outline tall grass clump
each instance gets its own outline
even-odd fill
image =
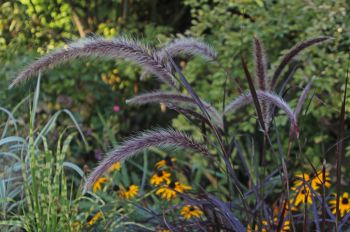
[[[0,219],[0,223],[2,230],[14,231],[74,231],[80,227],[80,219],[78,214],[79,206],[78,202],[84,198],[79,190],[79,184],[75,185],[76,181],[83,183],[84,173],[78,166],[66,160],[69,153],[71,143],[78,133],[83,134],[71,112],[67,110],[62,110],[55,113],[42,128],[36,128],[36,115],[39,99],[40,79],[39,77],[33,98],[26,98],[17,106],[11,111],[3,109],[8,115],[8,120],[1,125],[3,133],[0,142],[0,158],[2,163],[1,168],[2,175],[0,179],[1,185],[1,198],[2,209]],[[67,129],[61,132],[55,144],[53,145],[50,137],[50,131],[52,131],[60,114],[66,113],[73,121],[76,126],[77,130],[72,132],[72,130]],[[29,124],[24,128],[20,128],[17,124],[18,121],[14,115],[18,108],[29,102],[30,99],[34,99],[30,105]],[[67,176],[67,170],[74,175]]]
[[[138,154],[152,154],[156,151],[166,151],[169,155],[163,155],[163,159],[156,163],[153,174],[144,174],[142,181],[144,187],[144,177],[151,176],[150,183],[154,188],[140,190],[138,185],[129,183],[126,187],[113,180],[106,191],[130,203],[125,209],[133,205],[138,213],[142,214],[145,219],[127,223],[129,229],[184,231],[284,231],[328,231],[348,228],[348,224],[350,205],[347,193],[340,190],[340,168],[337,166],[337,194],[331,194],[332,180],[327,164],[315,165],[303,153],[301,126],[298,121],[315,79],[310,78],[310,82],[304,87],[294,106],[288,96],[297,96],[287,91],[286,87],[291,78],[282,78],[286,68],[296,56],[309,47],[330,40],[329,36],[321,36],[304,41],[291,48],[280,60],[279,65],[273,70],[268,70],[267,56],[262,41],[258,38],[253,38],[253,57],[255,72],[251,72],[246,59],[242,57],[241,62],[248,89],[239,95],[232,98],[221,111],[197,94],[176,62],[177,56],[190,55],[197,55],[212,63],[216,63],[217,54],[211,46],[191,38],[178,39],[159,49],[150,48],[134,40],[126,38],[119,38],[108,40],[101,38],[85,39],[53,52],[28,65],[12,82],[11,87],[16,86],[39,73],[52,68],[61,63],[83,58],[96,57],[113,59],[120,58],[128,60],[141,66],[144,70],[142,77],[150,73],[167,85],[161,90],[140,94],[126,101],[129,105],[161,104],[177,112],[198,128],[194,133],[180,131],[175,128],[153,129],[132,136],[109,151],[106,156],[90,174],[83,187],[83,192],[89,194],[99,192],[108,181],[107,174],[112,169],[119,169],[122,162]],[[257,127],[250,143],[232,129],[232,123],[238,112],[247,112],[242,108],[251,106],[255,111]],[[186,158],[191,159],[199,156],[201,161],[207,161],[208,170],[203,170],[206,180],[198,181],[203,177],[199,174],[194,182],[189,173],[196,168],[195,164],[182,163],[184,168],[174,165],[177,161],[170,154],[179,152],[186,149]],[[299,170],[292,167],[293,159],[302,159],[309,170]],[[344,105],[343,103],[339,136],[339,142],[344,139]],[[287,129],[275,122],[282,118],[290,122]],[[338,148],[338,166],[341,162],[342,147],[341,141]],[[99,220],[100,216],[96,214],[92,224]],[[197,186],[183,184],[193,181]],[[250,153],[259,153],[254,158]]]

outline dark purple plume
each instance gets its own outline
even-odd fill
[[[207,44],[199,41],[193,38],[180,38],[182,39],[177,39],[163,47],[157,54],[158,54],[162,61],[167,60],[167,56],[174,57],[180,54],[191,55],[198,55],[204,58],[209,60],[213,60],[215,59],[217,55],[214,49]]]
[[[124,38],[117,38],[112,40],[108,40],[100,38],[90,38],[88,39],[83,39],[77,42],[71,44],[66,48],[59,49],[40,58],[28,66],[18,74],[11,84],[10,88],[34,75],[38,74],[39,71],[43,71],[54,68],[56,66],[61,63],[66,62],[80,58],[87,57],[116,58],[120,58],[128,60],[138,64],[148,71],[152,73],[156,76],[163,82],[176,89],[176,82],[174,77],[164,64],[160,60],[158,56],[154,54],[154,52],[148,48],[133,40]]]
[[[273,105],[274,105],[285,112],[291,122],[291,127],[294,132],[297,128],[297,118],[296,118],[294,113],[290,107],[282,98],[277,95],[273,93],[259,90],[256,91],[259,102],[260,101]],[[224,114],[229,113],[227,112],[235,111],[245,106],[253,103],[253,98],[251,94],[247,93],[248,94],[243,94],[227,105],[225,109]]]
[[[271,83],[271,88],[272,90],[276,87],[277,81],[280,75],[284,69],[292,59],[305,49],[313,45],[321,43],[330,39],[331,39],[331,37],[325,36],[320,36],[322,37],[313,38],[302,42],[297,44],[288,51],[283,57],[279,65],[276,69],[273,75]]]
[[[142,105],[140,104],[157,103],[169,103],[178,104],[183,103],[191,106],[198,107],[198,106],[195,100],[191,97],[187,95],[173,92],[155,91],[157,92],[148,93],[139,95],[127,100],[126,103],[129,104],[137,104]],[[217,125],[218,126],[222,129],[223,129],[223,122],[222,115],[212,106],[208,103],[201,99],[201,101],[206,109]]]
[[[266,73],[266,57],[262,42],[257,38],[254,38],[254,55],[255,65],[256,79],[259,89],[264,91],[269,89],[266,88],[269,88]]]
[[[142,151],[151,147],[169,147],[190,149],[196,152],[198,152],[204,155],[209,155],[209,152],[206,146],[197,142],[189,136],[183,133],[171,129],[167,130],[162,129],[160,130],[154,130],[145,132],[126,141],[119,146],[115,149],[110,152],[106,158],[96,167],[87,180],[84,187],[84,192],[88,190],[108,169],[112,165],[117,162],[119,162],[131,157]]]
[[[162,48],[158,51],[156,53],[162,63],[166,64],[168,69],[171,70],[171,66],[169,62],[169,57],[173,58],[179,55],[189,55],[193,56],[197,55],[207,60],[211,61],[215,60],[217,55],[214,49],[209,45],[193,38],[180,38],[182,39],[177,39],[167,44]],[[140,80],[144,80],[149,73],[145,70],[141,75]]]
[[[311,88],[313,82],[313,78],[307,85],[304,89],[299,99],[295,109],[295,116],[297,119],[301,111],[303,105],[304,105],[307,95],[309,92]]]

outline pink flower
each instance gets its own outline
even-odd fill
[[[119,112],[120,110],[120,106],[118,105],[114,105],[113,109],[115,113],[116,112]]]

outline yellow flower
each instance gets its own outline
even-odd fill
[[[342,217],[350,211],[350,205],[349,194],[346,192],[344,192],[339,198],[339,207],[340,217]],[[330,200],[329,203],[331,206],[333,215],[334,214],[336,214],[336,199],[332,199],[334,200]]]
[[[101,184],[105,183],[109,180],[107,178],[103,177],[99,178],[93,185],[93,192],[96,192],[102,189],[102,188]]]
[[[283,221],[283,224],[282,224],[280,229],[279,232],[285,232],[290,231],[290,221],[288,220]],[[279,220],[276,216],[273,221],[274,228],[277,229],[279,222]],[[267,232],[267,230],[265,231]]]
[[[309,175],[305,173],[300,173],[302,174],[297,174],[295,175],[296,179],[294,182],[294,187],[293,185],[292,189],[295,190],[304,185],[307,185],[308,181],[310,181],[310,177]]]
[[[108,82],[107,75],[106,74],[102,74],[101,79],[102,77],[102,79],[106,84]]]
[[[320,187],[324,184],[326,188],[329,188],[331,185],[331,180],[330,175],[328,171],[325,171],[325,181],[323,178],[323,172],[321,169],[319,172],[318,170],[316,174],[313,178],[311,182],[311,185],[313,189],[318,189]]]
[[[294,190],[305,184],[305,185],[310,184],[313,190],[317,190],[318,189],[324,184],[326,188],[329,188],[331,185],[330,181],[331,181],[330,175],[328,171],[325,172],[325,180],[323,180],[323,172],[324,171],[320,170],[313,176],[311,176],[305,173],[303,173],[295,175],[295,177],[298,179],[294,182],[294,186],[291,188]]]
[[[160,103],[160,106],[161,112],[166,112],[166,105],[164,103]]]
[[[296,193],[294,205],[297,206],[301,203],[306,204],[304,203],[311,204],[312,204],[312,197],[311,195],[312,193],[309,187],[305,185],[300,187],[296,190]]]
[[[270,224],[265,220],[263,220],[260,226],[261,226],[261,230],[259,230],[259,226],[256,224],[254,228],[254,230],[252,230],[250,225],[247,226],[247,232],[254,232],[258,231],[263,232],[273,231],[277,231],[277,228],[279,223],[279,220],[276,216],[273,220],[273,223],[271,220]],[[278,232],[286,232],[290,231],[290,222],[289,220],[285,220],[281,226],[280,230],[278,230]],[[270,230],[273,229],[275,230]]]
[[[119,195],[124,198],[128,200],[133,198],[137,196],[139,189],[140,188],[136,185],[130,185],[127,191],[123,190],[124,189],[119,190]]]
[[[171,174],[169,172],[162,170],[164,171],[159,171],[151,177],[150,183],[153,185],[157,186],[164,182],[164,183],[169,184],[171,182],[170,178]]]
[[[189,218],[195,217],[199,218],[203,213],[203,211],[196,206],[189,205],[185,205],[181,210],[180,214],[186,219],[191,219]]]
[[[156,191],[156,195],[160,195],[161,197],[161,198],[169,200],[176,198],[177,192],[182,193],[186,190],[190,190],[192,188],[189,186],[184,185],[180,184],[177,180],[176,182],[173,181],[169,183],[168,186],[164,186],[160,187],[160,189]]]
[[[301,173],[294,176],[298,179],[294,182],[294,186],[291,189],[295,191],[296,193],[295,200],[293,206],[297,206],[301,203],[312,203],[311,191],[310,190],[308,183],[310,181],[310,177],[309,175],[305,173]]]
[[[109,172],[118,171],[121,169],[121,163],[119,162],[117,162],[113,164],[108,170]]]
[[[98,221],[102,216],[102,212],[100,211],[94,215],[90,220],[89,218],[87,224],[91,226],[92,225],[96,223],[96,221]]]
[[[167,166],[171,168],[174,166],[174,161],[177,159],[173,158],[172,158],[168,156],[166,156],[166,158],[156,163],[155,166],[158,170],[159,169],[165,166]]]

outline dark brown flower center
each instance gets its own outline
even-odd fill
[[[89,215],[87,219],[87,222],[91,221],[91,220],[93,217],[93,215]]]
[[[343,198],[342,200],[342,204],[346,205],[346,204],[350,203],[349,202],[348,198]]]
[[[158,171],[157,174],[158,177],[162,177],[163,176],[163,172],[162,171]]]
[[[114,185],[113,187],[113,191],[117,191],[116,192],[120,190],[120,189],[118,185]]]
[[[173,164],[172,160],[170,156],[166,156],[165,161],[166,165],[170,167],[174,166],[173,165]]]
[[[301,192],[301,194],[306,195],[307,193],[308,192],[304,189],[302,189]]]
[[[189,211],[194,211],[196,209],[192,206],[190,206]]]
[[[174,181],[172,181],[169,185],[170,188],[174,189],[175,187],[176,186]]]

